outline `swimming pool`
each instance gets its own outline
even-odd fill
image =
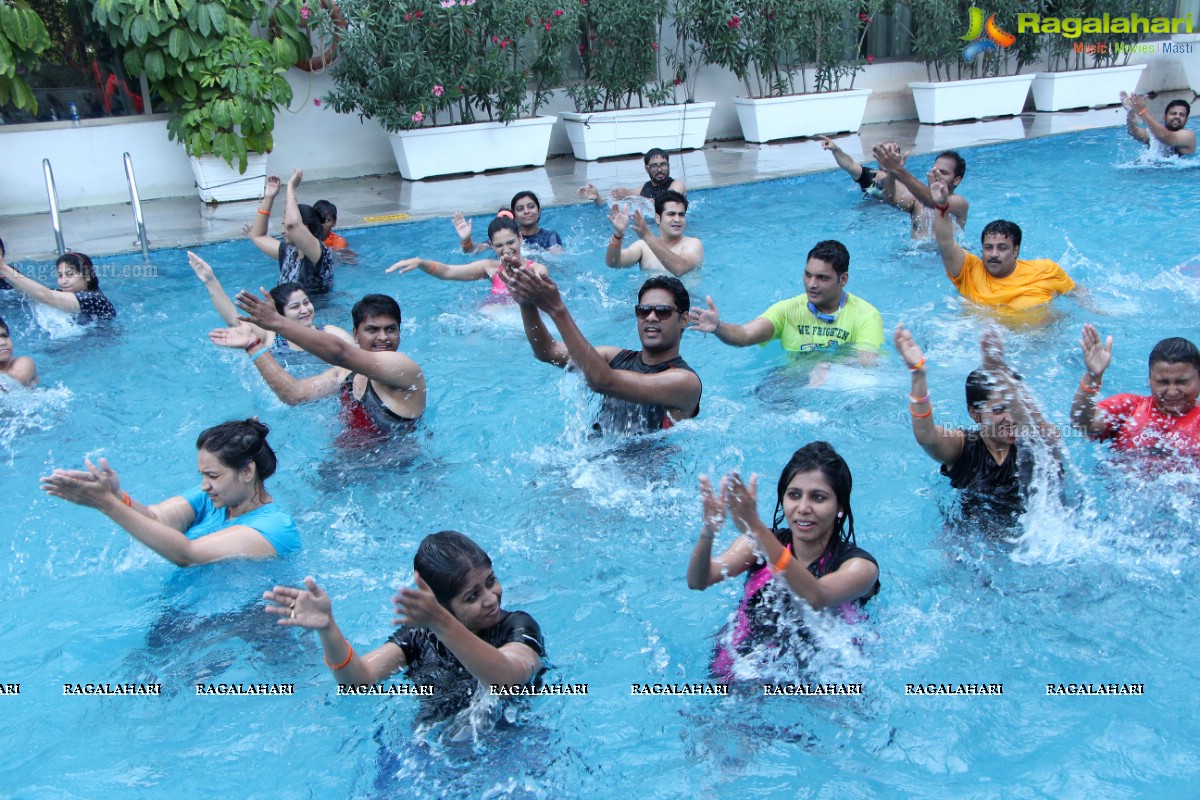
[[[906,407],[908,376],[892,353],[877,371],[835,366],[826,385],[813,389],[776,346],[738,350],[691,332],[681,350],[706,385],[700,418],[631,448],[582,435],[593,408],[577,379],[535,362],[515,319],[478,314],[486,286],[382,274],[385,266],[409,254],[458,261],[451,224],[444,220],[350,232],[361,265],[339,267],[337,291],[317,319],[349,327],[349,305],[368,290],[393,293],[404,309],[402,349],[426,369],[430,408],[411,457],[383,468],[334,450],[333,400],[289,410],[274,400],[243,356],[213,349],[205,335],[218,321],[180,251],[154,253],[158,278],[104,283],[121,316],[112,331],[54,338],[14,299],[0,299],[20,352],[37,358],[44,388],[0,401],[0,509],[8,555],[0,683],[21,683],[20,696],[0,696],[0,785],[17,797],[229,796],[606,797],[638,791],[644,797],[1070,797],[1183,796],[1200,771],[1194,632],[1200,487],[1195,475],[1142,475],[1113,463],[1103,448],[1068,436],[1067,508],[1035,508],[1015,550],[946,526],[952,491],[911,438]],[[1008,217],[1024,227],[1023,257],[1055,257],[1090,293],[1102,316],[1061,298],[1039,323],[1008,335],[1008,353],[1055,422],[1063,423],[1082,368],[1076,339],[1085,320],[1117,339],[1104,393],[1143,390],[1148,349],[1166,335],[1195,336],[1198,245],[1185,212],[1200,207],[1196,172],[1143,165],[1120,128],[968,150],[963,192],[971,201],[968,246],[990,218]],[[820,677],[864,684],[861,698],[631,697],[630,684],[705,680],[713,635],[736,606],[740,580],[703,593],[688,592],[683,578],[700,519],[696,476],[740,468],[772,483],[792,450],[814,438],[831,441],[854,469],[858,541],[880,560],[882,587],[862,653],[832,630]],[[589,684],[588,696],[538,699],[521,725],[469,750],[411,737],[412,699],[338,698],[314,639],[275,631],[255,600],[269,585],[314,575],[331,592],[340,625],[360,650],[388,636],[392,589],[408,580],[419,538],[446,527],[474,536],[494,557],[508,608],[530,611],[543,627],[554,681]],[[987,316],[961,303],[932,251],[909,245],[903,214],[867,201],[841,172],[693,193],[688,231],[705,239],[707,266],[686,280],[697,302],[712,294],[726,320],[743,322],[799,291],[801,258],[818,238],[841,238],[852,252],[850,289],[880,308],[887,329],[903,319],[929,354],[932,397],[942,423],[967,424],[961,382],[978,361],[977,340]],[[203,426],[254,413],[270,424],[281,470],[267,485],[300,526],[306,549],[292,561],[175,570],[95,513],[40,495],[35,477],[103,451],[137,499],[155,500],[196,486],[194,439]],[[634,345],[633,300],[644,275],[602,266],[608,223],[596,207],[546,209],[542,223],[562,233],[569,252],[550,264],[582,329],[595,344]],[[274,266],[245,240],[202,248],[227,288],[273,283]],[[161,681],[161,698],[63,697],[63,683]],[[195,697],[194,683],[295,683],[294,697]],[[1145,683],[1143,697],[1046,697],[1046,683]],[[1004,683],[1001,697],[906,696],[907,683]]]

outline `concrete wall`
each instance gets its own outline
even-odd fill
[[[142,117],[86,120],[76,129],[69,121],[0,127],[0,151],[7,169],[0,184],[0,216],[44,212],[48,207],[41,163],[43,158],[51,159],[62,209],[129,201],[121,154],[132,154],[142,199],[190,195],[193,191],[193,176],[182,146],[167,139],[164,114]],[[314,102],[333,88],[328,74],[312,75],[292,69],[288,77],[295,91],[291,107],[279,114],[275,132],[275,148],[268,162],[268,170],[282,174],[302,166],[308,179],[317,180],[396,172],[388,136],[376,122],[334,113],[328,106]],[[864,122],[869,123],[916,118],[915,106],[907,82],[927,79],[923,65],[907,62],[874,64],[856,77],[855,88],[872,88]],[[740,130],[731,97],[745,93],[739,81],[723,69],[706,67],[699,76],[696,100],[716,102],[708,133],[710,139],[739,138]],[[1185,59],[1200,61],[1199,41],[1192,55],[1138,55],[1131,62],[1150,65],[1140,78],[1139,92],[1186,89]],[[571,152],[563,125],[556,125],[551,142],[551,155]],[[559,91],[543,113],[574,110],[566,94]],[[1195,42],[1196,35],[1175,39]]]

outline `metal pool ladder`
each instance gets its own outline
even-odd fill
[[[148,243],[141,203],[137,188],[132,161],[129,152],[124,152],[123,157],[125,171],[128,183],[132,210],[134,219],[136,239],[134,243],[140,245],[144,261],[149,261]]]
[[[55,235],[58,255],[61,257],[66,251],[63,238],[57,191],[54,180],[52,168],[48,158],[44,158],[42,162],[47,191],[52,223]]]

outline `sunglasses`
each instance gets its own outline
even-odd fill
[[[677,307],[670,305],[649,305],[639,304],[634,307],[637,317],[644,319],[648,317],[651,312],[655,313],[656,317],[660,319],[665,319],[678,311]]]

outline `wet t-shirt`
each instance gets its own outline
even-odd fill
[[[86,290],[75,293],[80,309],[76,317],[76,322],[80,324],[88,324],[94,321],[113,320],[116,316],[116,309],[102,292],[98,290]]]
[[[279,279],[280,284],[291,282],[299,283],[309,296],[326,294],[332,289],[334,273],[334,252],[326,245],[321,243],[321,256],[315,265],[294,244],[282,243],[279,249],[280,274]]]

